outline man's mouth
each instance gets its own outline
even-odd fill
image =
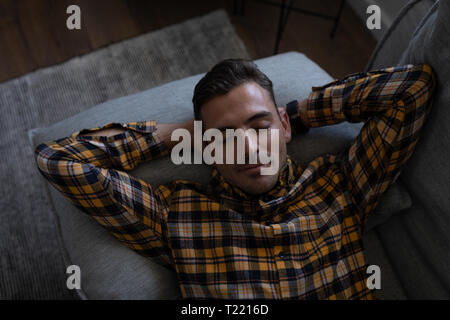
[[[250,165],[245,165],[238,167],[238,171],[241,173],[250,173],[248,174],[256,173],[260,173],[260,169],[265,165],[262,164],[248,164]]]

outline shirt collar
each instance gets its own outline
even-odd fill
[[[232,198],[236,200],[244,200],[252,202],[266,203],[271,201],[277,199],[287,196],[297,181],[300,175],[300,168],[292,158],[288,155],[284,167],[280,170],[276,184],[269,192],[259,195],[254,195],[247,193],[238,187],[230,184],[225,179],[216,168],[213,169],[212,176],[210,183],[213,192],[217,195]]]

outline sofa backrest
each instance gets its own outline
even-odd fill
[[[366,71],[374,69],[377,69],[394,65],[398,62],[406,48],[407,48],[418,23],[422,20],[424,16],[434,4],[435,0],[411,0],[403,7],[388,30],[386,29],[383,37],[373,52],[371,58],[366,67]]]
[[[450,158],[450,1],[444,1],[437,2],[421,23],[415,33],[408,47],[401,58],[398,64],[418,63],[425,62],[432,66],[435,72],[437,80],[437,86],[432,111],[427,120],[427,124],[422,134],[421,140],[417,147],[417,152],[406,165],[401,179],[408,184],[409,188],[422,203],[431,205],[443,213],[450,213],[450,166],[447,162]],[[450,217],[447,214],[447,222]]]
[[[369,65],[368,69],[393,65],[428,63],[434,70],[437,80],[437,86],[430,115],[427,119],[414,153],[405,166],[399,179],[408,190],[413,200],[413,208],[377,230],[395,269],[409,298],[450,298],[450,167],[448,163],[450,156],[450,11],[450,0],[435,1],[423,18],[409,25],[410,30],[403,36],[410,39],[406,47],[395,49],[390,56],[387,44],[394,45],[394,37],[401,37],[401,30],[391,30]],[[411,1],[397,20],[397,25],[404,25],[402,17],[423,15],[426,1],[422,1]]]

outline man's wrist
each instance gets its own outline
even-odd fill
[[[305,100],[300,101],[298,106],[299,114],[301,120],[303,125],[309,129],[310,128],[311,128],[307,114],[307,104],[308,100],[307,99],[303,99]]]
[[[309,124],[307,120],[306,115],[304,112],[306,104],[306,100],[299,102],[296,100],[292,100],[294,101],[289,102],[286,107],[286,111],[289,117],[291,124],[293,128],[296,133],[305,133],[309,131]]]

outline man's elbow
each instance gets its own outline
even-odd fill
[[[428,64],[421,64],[416,67],[417,72],[420,72],[413,84],[406,92],[405,100],[404,100],[406,111],[409,115],[408,119],[413,119],[417,124],[413,127],[415,132],[421,129],[425,123],[425,121],[431,113],[433,101],[434,92],[436,88],[436,77],[432,67]]]
[[[421,65],[421,70],[422,72],[420,76],[419,80],[420,84],[421,82],[422,90],[427,93],[427,96],[431,97],[436,87],[436,76],[431,65],[425,63]]]
[[[405,92],[405,99],[402,99],[405,104],[406,102],[407,111],[415,112],[423,108],[427,108],[427,115],[431,109],[433,94],[436,87],[436,77],[434,72],[432,68],[429,64],[425,64],[416,65],[414,71],[418,73],[413,76],[415,80],[410,84],[410,85]],[[414,103],[407,103],[412,102]]]
[[[431,65],[427,64],[423,64],[422,68],[423,72],[423,74],[421,78],[423,94],[423,103],[425,106],[427,110],[427,115],[431,112],[432,103],[434,92],[436,88],[437,83],[436,82],[436,77],[435,73],[432,68]]]
[[[52,164],[55,160],[55,150],[52,149],[48,144],[42,143],[36,147],[34,152],[35,156],[36,163],[39,170],[44,176],[44,177],[48,177],[50,175],[54,174],[54,170],[51,169],[54,167]]]

